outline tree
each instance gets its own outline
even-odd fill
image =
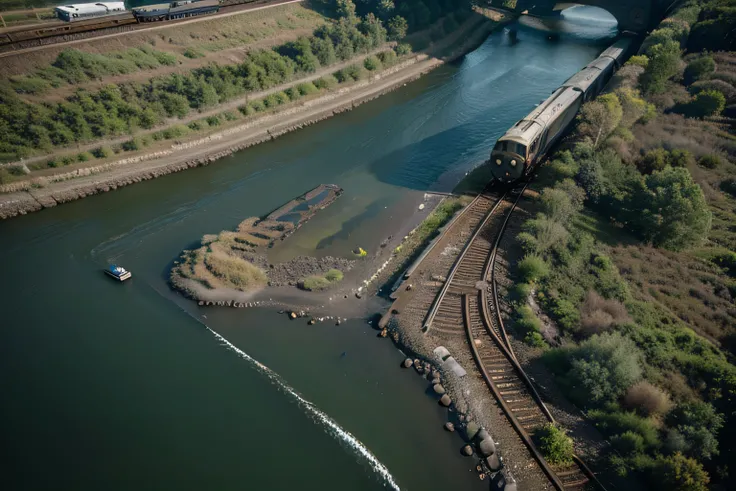
[[[686,85],[688,85],[705,78],[711,73],[715,72],[716,66],[714,59],[709,56],[702,56],[690,62],[686,67],[684,74],[684,81]]]
[[[326,39],[314,36],[310,39],[312,53],[316,56],[321,66],[328,66],[336,62],[336,56],[334,46],[330,39]]]
[[[688,169],[667,167],[663,170],[654,172],[645,178],[645,185],[640,191],[637,200],[641,208],[636,226],[641,234],[656,246],[674,250],[680,250],[698,245],[706,239],[711,226],[712,216],[699,185],[693,181]]]
[[[617,96],[613,93],[609,93],[598,97],[596,100],[586,103],[581,110],[579,118],[580,123],[578,130],[583,137],[589,137],[593,142],[594,147],[597,147],[599,143],[605,140],[621,122],[623,115],[623,110]]]
[[[381,18],[386,19],[393,13],[395,9],[395,5],[393,0],[380,0],[378,4],[377,9],[378,13]]]
[[[405,18],[400,16],[395,16],[388,21],[388,39],[392,41],[397,41],[402,39],[406,36],[408,28],[407,22]]]
[[[386,42],[387,32],[382,23],[374,14],[369,13],[361,20],[359,28],[360,32],[368,39],[370,40],[371,47],[378,47]]]
[[[687,458],[680,453],[674,453],[676,454],[666,457],[661,456],[657,458],[652,475],[653,481],[658,489],[665,489],[673,491],[707,491],[710,480],[708,474],[703,468],[702,464],[691,458]]]
[[[681,54],[679,42],[673,41],[666,41],[653,46],[648,50],[649,62],[644,72],[640,78],[640,82],[643,89],[646,93],[655,94],[664,92],[666,89],[666,82],[680,72]]]
[[[347,19],[353,24],[357,23],[356,7],[352,0],[336,0],[336,12],[338,17]]]

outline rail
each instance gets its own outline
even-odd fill
[[[505,191],[496,202],[476,228],[469,240],[466,243],[461,253],[456,259],[451,270],[442,287],[439,293],[435,298],[429,311],[425,319],[422,329],[425,335],[427,334],[445,296],[446,295],[463,259],[473,243],[492,216],[503,201],[507,193]],[[482,192],[476,199],[477,200],[483,196]],[[471,209],[469,204],[468,209]]]
[[[555,423],[554,418],[531,381],[517,360],[507,334],[499,306],[497,284],[495,274],[495,266],[500,242],[505,232],[511,217],[529,184],[527,181],[520,190],[499,229],[490,254],[484,268],[484,279],[490,277],[493,302],[498,330],[494,329],[487,299],[487,293],[485,289],[479,293],[480,317],[486,335],[492,339],[496,347],[507,360],[515,376],[519,378],[529,396],[548,422]],[[475,341],[470,315],[470,300],[467,294],[463,294],[463,319],[468,342],[477,365],[486,383],[514,428],[529,449],[535,459],[555,487],[560,491],[585,485],[584,481],[577,477],[579,472],[601,491],[607,490],[595,475],[577,455],[573,455],[574,466],[569,470],[557,473],[546,461],[534,443],[530,434],[520,421],[494,381],[494,375],[489,374]],[[574,479],[566,486],[557,474]],[[524,400],[520,396],[516,396],[516,402]],[[500,379],[497,369],[495,375],[496,379]],[[508,385],[508,379],[504,379]]]

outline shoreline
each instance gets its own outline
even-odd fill
[[[371,79],[324,95],[302,104],[222,131],[200,139],[174,146],[170,149],[74,171],[56,176],[56,180],[45,187],[34,188],[30,180],[19,183],[19,190],[0,195],[0,220],[37,211],[138,182],[209,164],[243,149],[262,143],[352,109],[412,82],[434,69],[459,58],[476,48],[494,31],[511,21],[511,16],[497,22],[477,13],[478,18],[470,20],[468,26],[441,41],[439,45],[446,44],[445,49],[451,48],[460,41],[460,45],[444,56],[421,53],[382,72]],[[441,51],[443,47],[435,46],[434,50]]]

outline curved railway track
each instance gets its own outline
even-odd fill
[[[0,34],[0,56],[14,54],[71,41],[80,41],[104,35],[115,35],[126,32],[154,29],[209,18],[236,13],[266,6],[292,2],[294,0],[226,0],[221,3],[220,12],[199,16],[193,16],[161,22],[138,23],[131,13],[117,15],[74,22],[57,22],[41,25],[35,25],[29,29],[20,28],[3,30]]]
[[[494,272],[498,246],[511,216],[529,183],[525,183],[520,189],[502,193],[495,201],[486,195],[470,204],[475,208],[468,211],[478,217],[477,226],[455,263],[426,316],[423,331],[437,338],[465,336],[482,378],[516,431],[556,490],[561,491],[596,489],[605,491],[604,487],[586,465],[576,456],[570,466],[559,466],[548,463],[535,444],[534,433],[546,424],[556,422],[513,353],[498,306],[498,295]]]

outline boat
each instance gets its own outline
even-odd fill
[[[132,274],[124,268],[113,264],[114,265],[109,265],[107,269],[105,269],[105,273],[121,282],[126,280],[132,277]]]

